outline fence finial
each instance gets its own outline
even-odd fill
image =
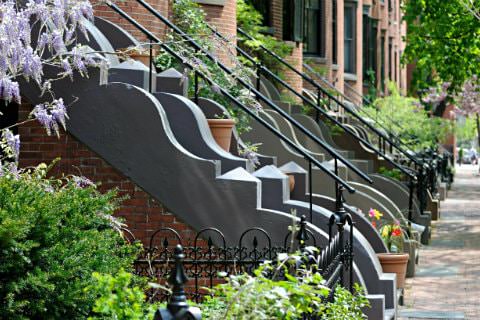
[[[306,216],[302,214],[301,219],[299,224],[300,226],[298,233],[296,237],[296,240],[298,240],[300,251],[301,249],[302,252],[306,245],[305,244],[308,239],[309,241],[309,237],[306,226]]]
[[[174,254],[174,260],[175,262],[170,275],[168,281],[173,287],[172,291],[172,295],[166,309],[159,309],[156,314],[154,320],[201,320],[201,313],[198,307],[189,307],[187,303],[184,286],[188,279],[185,273],[183,265],[183,261],[185,257],[182,246],[179,244],[175,247]]]

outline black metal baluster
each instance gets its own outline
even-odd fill
[[[152,85],[153,77],[153,72],[152,68],[153,62],[153,53],[152,40],[150,37],[149,42],[149,93],[152,93],[153,89]]]
[[[308,173],[308,177],[309,181],[308,180],[309,186],[309,207],[310,223],[313,223],[313,195],[312,170],[312,163],[313,162],[309,161]]]

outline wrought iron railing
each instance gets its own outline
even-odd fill
[[[299,253],[303,258],[300,268],[312,269],[321,274],[325,281],[325,286],[330,289],[328,296],[324,298],[326,302],[334,300],[334,294],[336,286],[342,286],[353,292],[353,223],[350,215],[343,210],[332,215],[329,223],[330,237],[327,245],[323,248],[318,248],[314,234],[307,228],[306,217],[302,216],[296,227],[286,233],[283,244],[274,246],[270,235],[262,228],[251,228],[242,233],[236,246],[228,246],[222,232],[214,227],[201,230],[191,239],[184,239],[174,228],[162,228],[153,233],[142,255],[135,263],[136,274],[154,279],[160,284],[174,287],[170,294],[166,291],[160,292],[156,289],[152,289],[148,292],[150,301],[169,301],[177,304],[183,301],[182,308],[187,310],[187,298],[200,303],[204,296],[212,294],[206,288],[213,288],[216,284],[224,282],[226,276],[245,272],[252,275],[254,270],[267,260],[275,264],[280,253]],[[164,316],[173,309],[173,314],[178,312],[177,308],[168,308],[167,310],[158,310],[156,319],[171,319]],[[305,315],[305,319],[315,319],[314,315]],[[132,234],[128,233],[128,240],[135,241]],[[199,314],[200,310],[190,310],[194,314]],[[344,238],[348,230],[348,239]],[[173,319],[191,319],[182,317]]]

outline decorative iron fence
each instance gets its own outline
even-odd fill
[[[242,233],[236,246],[228,246],[225,237],[221,231],[215,228],[207,228],[200,231],[191,239],[183,239],[177,231],[171,228],[162,228],[156,231],[150,238],[148,245],[135,263],[136,274],[156,279],[158,283],[163,284],[169,283],[173,289],[170,297],[165,290],[151,289],[148,294],[152,301],[170,301],[169,305],[188,299],[198,302],[209,293],[208,289],[223,281],[224,276],[246,272],[250,274],[265,261],[276,261],[279,253],[285,253],[297,251],[302,253],[308,268],[316,268],[321,274],[325,280],[325,286],[331,289],[326,301],[332,301],[335,287],[339,285],[352,289],[353,267],[353,223],[351,217],[344,212],[340,215],[335,213],[330,220],[330,238],[328,244],[323,248],[317,247],[317,240],[312,232],[308,230],[305,216],[303,216],[294,231],[287,231],[282,245],[274,245],[269,234],[263,228],[251,228]],[[156,319],[197,319],[196,317],[184,318],[168,318],[165,310],[158,310]],[[349,225],[348,239],[345,239],[344,225]],[[182,303],[182,312],[187,312],[188,306]],[[128,233],[128,239],[134,240],[133,234]]]

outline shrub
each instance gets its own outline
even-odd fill
[[[59,180],[45,178],[47,170],[46,165],[41,165],[33,170],[21,172],[5,172],[6,167],[2,167],[0,181],[0,314],[3,319],[86,319],[98,294],[94,291],[84,292],[84,288],[93,282],[92,275],[94,271],[104,273],[115,273],[121,268],[129,269],[139,251],[133,246],[127,245],[118,231],[113,228],[116,222],[111,215],[116,207],[117,201],[115,192],[100,194],[88,179],[77,177],[70,177]]]

